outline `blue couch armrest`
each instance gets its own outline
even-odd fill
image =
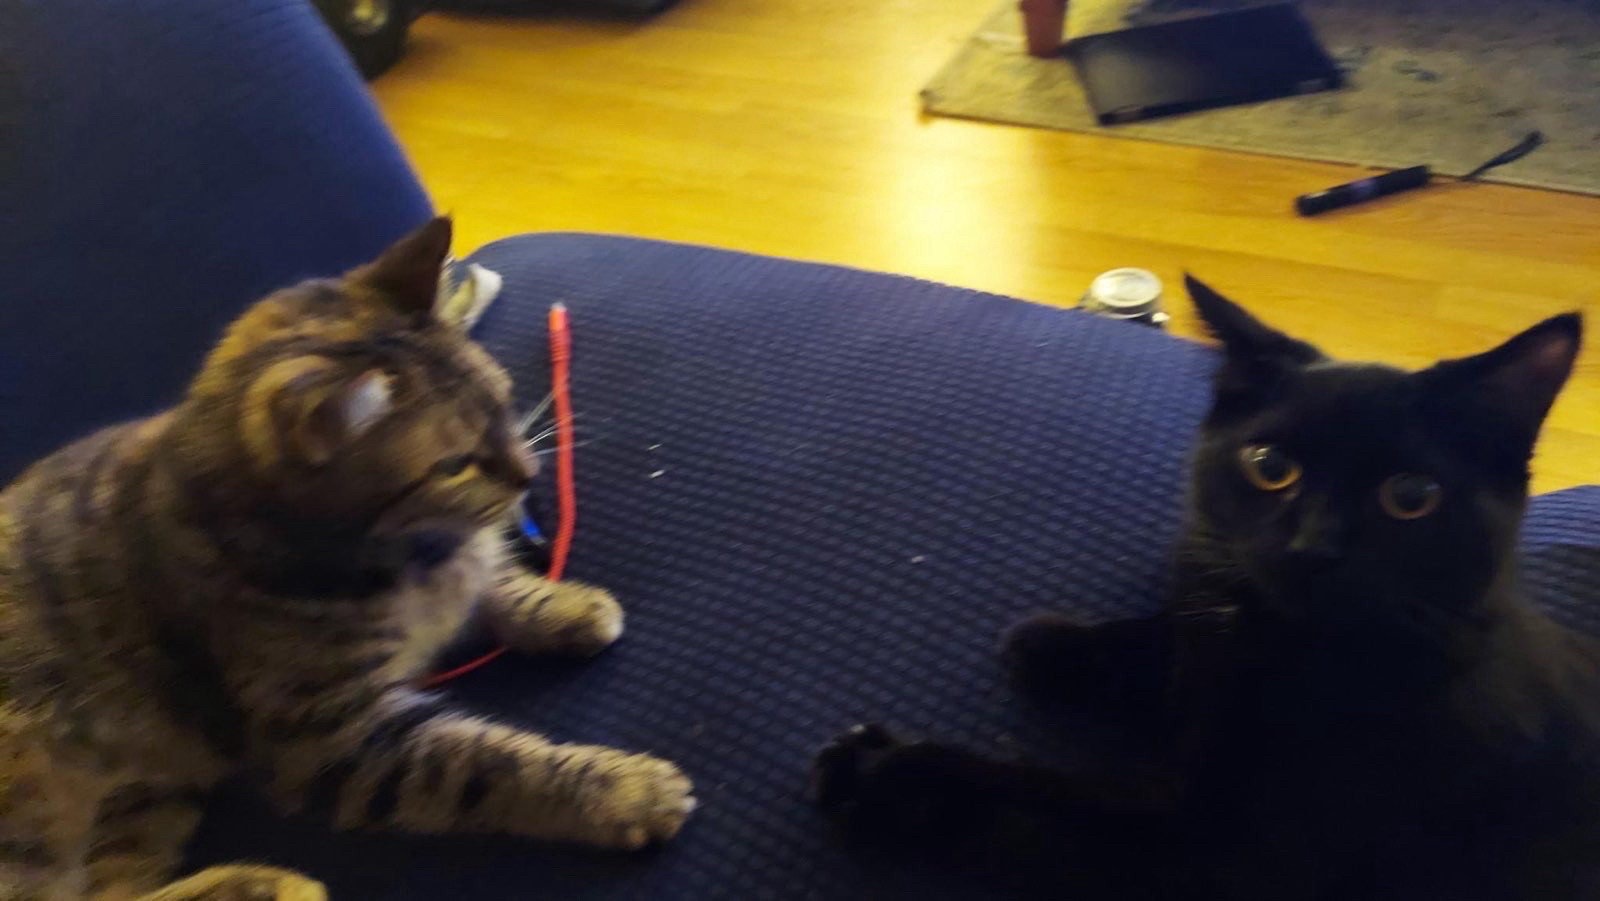
[[[342,49],[304,0],[13,0],[0,7],[0,272],[0,485],[26,463],[98,424],[148,412],[172,401],[221,328],[242,306],[268,291],[303,277],[337,272],[369,257],[430,214],[429,203]]]

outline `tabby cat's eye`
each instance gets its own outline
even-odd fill
[[[1398,520],[1414,520],[1427,516],[1436,510],[1442,500],[1443,490],[1437,481],[1426,475],[1410,473],[1392,475],[1383,482],[1379,489],[1380,504],[1388,515]]]
[[[1248,445],[1240,450],[1239,457],[1242,471],[1251,484],[1264,491],[1275,492],[1289,488],[1298,482],[1302,474],[1300,465],[1276,446],[1264,445]]]
[[[472,453],[439,460],[433,467],[434,473],[447,477],[453,477],[462,474],[475,461],[475,457]]]

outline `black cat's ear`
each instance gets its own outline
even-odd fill
[[[1293,338],[1264,324],[1236,303],[1222,295],[1201,281],[1186,273],[1185,286],[1208,331],[1219,340],[1230,357],[1276,362],[1288,366],[1303,366],[1323,359],[1321,352],[1308,343]]]
[[[432,321],[439,296],[440,276],[452,242],[453,225],[449,217],[439,216],[399,240],[375,260],[351,272],[346,278],[375,292],[383,303],[395,311],[414,319],[419,326]]]
[[[1221,342],[1226,360],[1217,375],[1217,390],[1220,398],[1236,395],[1266,395],[1292,370],[1326,359],[1323,354],[1311,344],[1291,337],[1264,324],[1236,303],[1217,292],[1201,281],[1186,273],[1185,286],[1207,330]]]
[[[1526,456],[1530,453],[1545,418],[1571,372],[1581,346],[1583,326],[1582,315],[1574,312],[1551,317],[1485,353],[1440,363],[1416,375],[1424,387],[1424,396],[1432,409],[1440,411],[1442,421],[1457,423],[1456,428],[1473,428],[1499,437],[1511,451]]]

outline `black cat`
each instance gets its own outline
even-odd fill
[[[1047,614],[1019,624],[1004,637],[1003,654],[1026,695],[1111,714],[1150,743],[1150,758],[1119,755],[1093,770],[1073,772],[995,760],[952,746],[897,739],[879,726],[859,727],[821,751],[813,774],[817,801],[849,824],[854,839],[961,861],[1060,897],[1136,899],[1600,899],[1600,655],[1595,644],[1542,616],[1518,591],[1516,545],[1536,436],[1579,351],[1582,319],[1574,313],[1549,319],[1486,353],[1409,374],[1383,365],[1335,363],[1309,344],[1275,331],[1195,280],[1189,293],[1226,352],[1192,463],[1190,513],[1176,556],[1176,594],[1155,618],[1085,625]]]

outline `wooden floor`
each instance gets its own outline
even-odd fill
[[[1146,266],[1172,285],[1186,268],[1332,353],[1412,365],[1480,350],[1547,314],[1576,307],[1600,314],[1600,199],[1486,185],[1454,185],[1309,221],[1290,214],[1292,196],[1354,177],[1346,167],[920,116],[916,91],[988,11],[993,0],[686,0],[647,23],[554,18],[474,18],[434,14],[419,21],[408,58],[374,85],[379,101],[441,208],[455,212],[463,249],[512,233],[540,230],[590,230],[670,239],[896,272],[1063,305],[1073,303],[1095,273],[1116,266]],[[1600,349],[1588,353],[1552,417],[1535,471],[1541,491],[1600,480]],[[1193,317],[1179,305],[1174,329],[1192,335]]]

